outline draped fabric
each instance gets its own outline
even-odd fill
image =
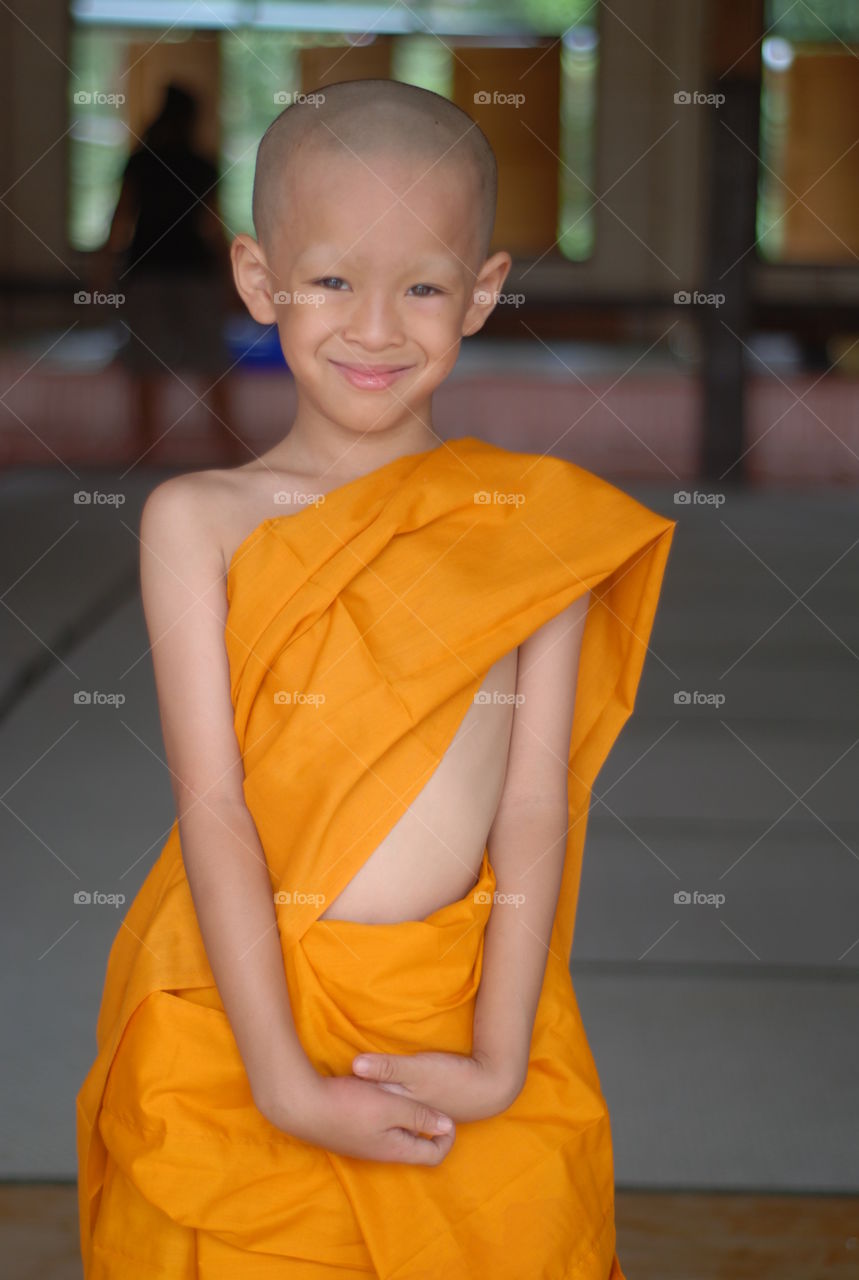
[[[393,461],[332,491],[319,503],[263,521],[241,544],[228,567],[226,637],[235,728],[245,769],[244,793],[268,863],[292,1011],[304,1049],[321,1074],[349,1074],[357,1052],[471,1051],[472,1017],[495,878],[486,847],[476,887],[423,919],[381,925],[319,918],[413,801],[439,763],[491,666],[586,590],[592,593],[582,641],[569,759],[570,821],[563,874],[524,1088],[508,1111],[459,1126],[453,1148],[438,1167],[364,1161],[332,1154],[280,1131],[259,1114],[202,943],[182,859],[178,822],[128,911],[110,951],[97,1032],[98,1054],[77,1096],[81,1244],[87,1280],[126,1275],[215,1278],[379,1276],[387,1280],[532,1280],[624,1280],[615,1250],[613,1158],[609,1116],[568,972],[592,783],[634,704],[675,524],[593,474],[560,458],[508,451],[468,436]]]

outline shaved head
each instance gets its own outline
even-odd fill
[[[436,164],[440,167],[460,166],[465,187],[472,193],[473,224],[469,238],[481,265],[487,256],[494,224],[497,188],[497,166],[491,146],[473,119],[445,98],[428,90],[394,80],[368,79],[342,82],[324,87],[308,101],[298,101],[286,107],[272,122],[261,139],[257,152],[253,191],[252,215],[257,239],[270,261],[278,238],[290,221],[291,168],[309,155],[327,154],[333,158],[357,158],[373,170],[373,156],[384,155],[419,165],[424,172]]]

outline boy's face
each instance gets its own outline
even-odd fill
[[[461,337],[478,331],[491,309],[512,261],[505,252],[480,262],[470,173],[457,164],[399,160],[389,155],[372,155],[366,163],[352,156],[318,150],[296,161],[290,175],[289,219],[282,224],[269,260],[251,237],[238,236],[232,249],[235,284],[254,318],[263,323],[276,322],[284,355],[297,384],[300,414],[319,415],[351,431],[383,430],[416,417],[429,426],[429,399],[456,363]]]

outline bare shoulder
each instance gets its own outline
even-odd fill
[[[156,485],[148,495],[143,507],[140,524],[141,557],[148,555],[167,564],[177,555],[196,564],[220,562],[223,570],[224,540],[229,537],[230,511],[235,502],[236,482],[230,479],[229,471],[204,470],[171,477]]]
[[[238,546],[261,521],[283,509],[277,506],[274,492],[291,481],[287,472],[274,473],[262,458],[238,468],[203,470],[169,478],[156,486],[147,497],[141,518],[141,541],[154,557],[163,554],[168,561],[172,553],[181,556],[188,565],[207,566],[223,578]]]
[[[141,593],[154,670],[166,755],[180,818],[207,797],[206,806],[220,800],[233,805],[242,803],[242,768],[232,720],[230,674],[225,635],[228,608],[223,571],[221,504],[229,508],[226,490],[218,473],[201,472],[170,478],[155,487],[145,502],[140,524],[140,567]]]

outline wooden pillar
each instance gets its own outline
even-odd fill
[[[716,0],[710,5],[710,56],[706,92],[725,95],[721,104],[707,108],[711,113],[708,149],[708,216],[705,236],[704,293],[725,296],[721,305],[703,305],[700,311],[704,413],[700,473],[706,480],[741,484],[746,475],[742,456],[747,446],[744,366],[751,310],[750,292],[755,252],[761,70],[761,40],[763,33],[763,0]]]
[[[349,48],[333,42],[329,45],[310,46],[301,50],[300,59],[302,93],[309,93],[326,85],[350,80],[391,77],[392,37],[381,33],[366,43],[356,43]]]
[[[498,167],[498,194],[495,226],[490,252],[503,248],[515,257],[538,258],[554,250],[559,230],[560,81],[560,41],[547,41],[541,51],[534,46],[495,47],[451,39],[454,55],[452,100],[476,121],[494,149]]]

